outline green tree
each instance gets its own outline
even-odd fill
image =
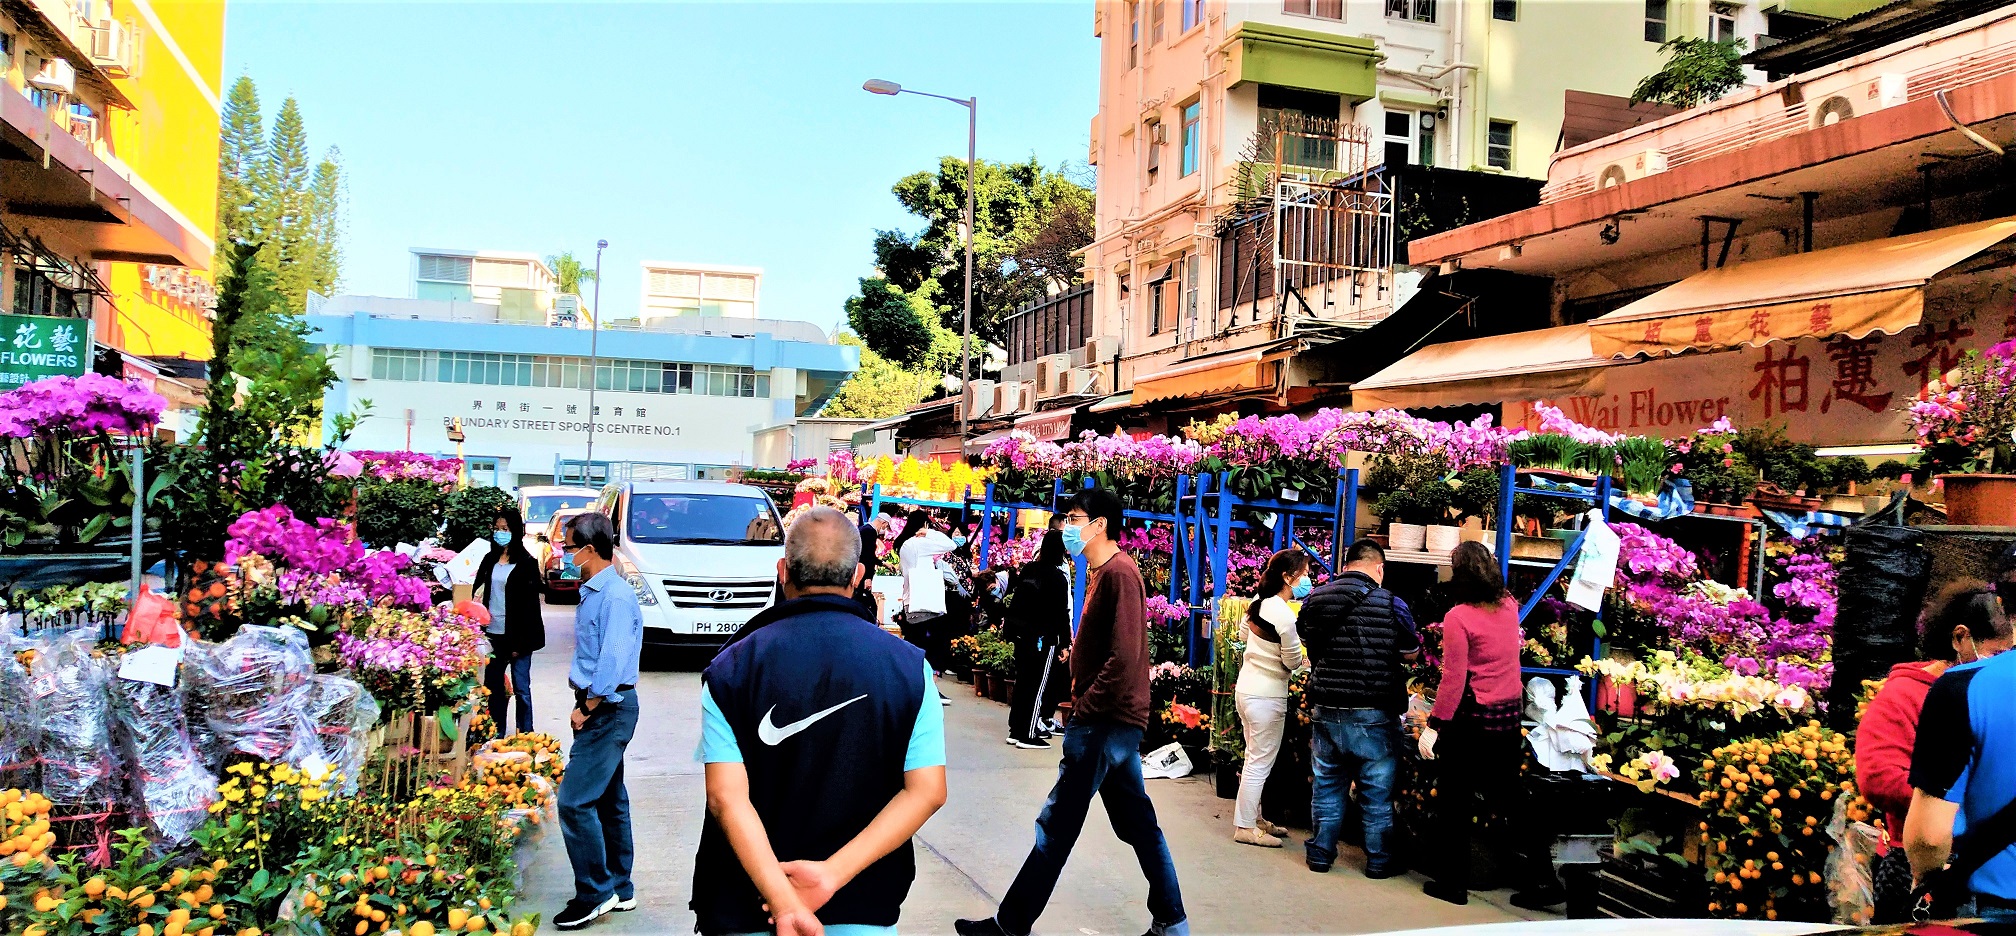
[[[340,150],[331,146],[316,166],[306,194],[304,242],[297,265],[299,269],[296,277],[303,290],[304,299],[301,308],[305,310],[305,292],[311,290],[323,296],[333,295],[339,281],[341,264],[340,238],[344,205],[344,194]]]
[[[839,343],[862,348],[860,367],[834,394],[821,411],[821,415],[842,418],[884,418],[902,413],[909,407],[924,400],[941,386],[941,377],[928,371],[908,369],[883,357],[865,345],[858,336],[844,332],[838,337]]]
[[[933,329],[925,316],[936,316],[927,303],[916,301],[884,278],[872,277],[860,280],[859,294],[848,299],[845,304],[849,326],[868,348],[877,354],[906,368],[915,368],[924,362],[933,342]]]
[[[1741,60],[1743,40],[1717,42],[1702,38],[1687,37],[1670,40],[1660,45],[1660,51],[1669,53],[1669,58],[1659,71],[1641,80],[1631,96],[1631,103],[1653,102],[1689,108],[1714,100],[1745,83]]]
[[[256,179],[265,164],[264,127],[255,85],[249,76],[241,76],[232,86],[222,109],[217,207],[216,238],[219,248],[216,263],[221,269],[230,267],[229,251],[238,240],[253,240],[250,213],[255,200]]]
[[[1091,190],[1073,181],[1065,172],[1046,168],[1033,158],[1023,163],[979,162],[975,169],[975,257],[973,326],[976,339],[998,343],[1004,338],[1002,320],[1021,305],[1044,297],[1048,288],[1076,282],[1083,262],[1076,254],[1093,238],[1094,201]],[[878,231],[872,246],[881,277],[906,293],[930,300],[940,326],[957,331],[962,320],[964,273],[963,222],[967,174],[965,160],[946,156],[935,171],[914,172],[898,181],[891,190],[905,210],[927,222],[920,232]]]
[[[547,258],[547,264],[554,274],[559,293],[579,295],[583,284],[596,280],[596,271],[567,250]]]
[[[307,151],[306,129],[297,100],[290,96],[285,100],[271,132],[254,210],[258,228],[254,233],[262,238],[261,261],[276,273],[276,286],[293,310],[304,310],[306,293],[312,288],[314,276],[314,242],[310,189],[312,177]]]

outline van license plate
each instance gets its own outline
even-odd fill
[[[741,624],[737,622],[696,622],[695,627],[695,634],[732,634],[739,630]]]

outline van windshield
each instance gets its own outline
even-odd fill
[[[767,545],[780,545],[783,541],[781,524],[768,498],[676,493],[672,494],[633,494],[622,535],[635,542],[649,544]]]
[[[547,522],[560,510],[590,507],[597,498],[591,494],[574,494],[572,495],[538,495],[526,497],[523,512],[523,520],[529,524]]]

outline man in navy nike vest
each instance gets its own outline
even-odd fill
[[[822,506],[800,515],[788,532],[779,571],[785,600],[758,616],[715,658],[703,675],[703,736],[699,757],[705,763],[708,812],[697,857],[692,905],[704,936],[763,933],[868,936],[892,934],[915,873],[910,837],[946,800],[943,714],[923,652],[877,627],[851,595],[861,573],[858,530],[839,512]]]

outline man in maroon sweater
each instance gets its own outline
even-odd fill
[[[1135,851],[1149,885],[1150,936],[1189,936],[1174,865],[1144,786],[1139,749],[1149,716],[1149,664],[1143,580],[1134,561],[1114,541],[1122,526],[1122,505],[1115,495],[1101,488],[1080,493],[1065,509],[1063,531],[1067,550],[1086,559],[1090,577],[1071,654],[1074,713],[1064,734],[1059,778],[1037,820],[1035,845],[992,919],[955,921],[959,936],[1027,936],[1045,907],[1080,832],[1095,792],[1103,799],[1115,833]]]

